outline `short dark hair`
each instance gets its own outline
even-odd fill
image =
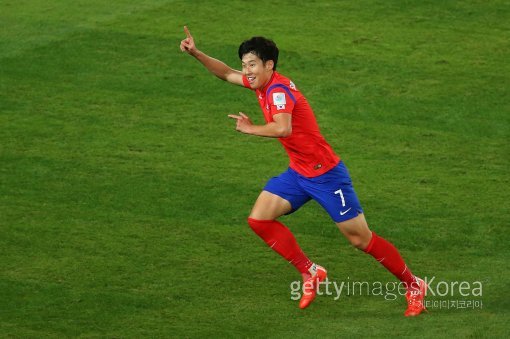
[[[240,60],[245,54],[252,53],[259,57],[264,63],[269,60],[273,60],[274,65],[273,70],[276,70],[277,63],[278,59],[279,51],[276,45],[272,40],[262,37],[253,37],[245,41],[240,44],[238,52]]]

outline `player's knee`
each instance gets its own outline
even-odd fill
[[[367,247],[370,241],[370,234],[358,233],[354,234],[351,234],[345,235],[352,246],[358,249],[363,250]]]
[[[349,237],[349,240],[352,246],[358,249],[363,250],[367,247],[371,239],[360,235],[358,236]]]
[[[349,238],[349,240],[352,246],[359,249],[362,249],[367,246],[364,243],[364,242],[361,237],[357,236],[353,236]]]

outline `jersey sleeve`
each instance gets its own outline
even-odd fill
[[[292,114],[296,102],[296,98],[289,87],[282,84],[277,84],[270,87],[267,92],[267,98],[271,115],[282,113],[287,113]]]

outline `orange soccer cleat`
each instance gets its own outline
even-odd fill
[[[315,299],[319,283],[323,281],[327,278],[327,271],[321,266],[317,265],[316,274],[306,280],[303,284],[303,295],[300,301],[299,306],[302,310],[303,309],[309,306],[311,302]]]
[[[406,294],[406,298],[407,300],[408,306],[404,314],[406,317],[419,315],[423,311],[427,311],[424,304],[424,298],[426,294],[427,288],[427,284],[421,278],[416,278],[418,285],[417,289],[408,290]]]

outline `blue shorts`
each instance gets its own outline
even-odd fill
[[[297,210],[307,202],[312,199],[318,202],[328,213],[335,222],[342,222],[353,218],[363,212],[361,206],[354,190],[350,176],[342,160],[338,165],[327,172],[317,177],[309,178],[301,175],[290,168],[285,172],[276,177],[271,178],[267,183],[264,190],[279,196],[290,202],[292,209],[291,213]]]

